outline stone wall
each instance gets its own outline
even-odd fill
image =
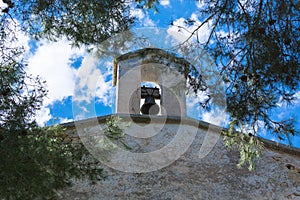
[[[208,132],[209,124],[204,123],[189,119],[161,118],[158,117],[151,120],[152,128],[159,130],[156,136],[142,138],[131,136],[127,136],[127,143],[133,147],[131,151],[143,153],[152,152],[165,146],[171,143],[176,134],[182,134],[177,131],[188,130],[197,130],[194,138],[188,149],[177,159],[169,165],[160,169],[145,173],[134,173],[119,171],[109,167],[103,166],[108,176],[106,179],[94,185],[89,185],[84,181],[79,181],[75,182],[74,186],[61,193],[61,199],[105,199],[109,200],[118,199],[149,199],[175,200],[188,199],[192,200],[203,199],[288,199],[300,199],[300,153],[299,149],[293,149],[283,146],[279,146],[269,142],[265,143],[265,150],[260,160],[258,160],[256,170],[251,172],[245,168],[239,169],[237,165],[239,157],[239,153],[225,148],[220,137],[217,142],[203,159],[199,159],[199,151]],[[146,130],[149,125],[149,121],[142,117],[134,117],[135,128],[128,128],[127,131],[142,130]],[[88,131],[97,130],[88,125],[84,127]],[[98,123],[102,124],[105,118],[101,118]],[[215,134],[218,139],[218,133],[208,133]],[[69,124],[68,128],[73,126]],[[129,117],[129,121],[133,119]],[[71,128],[69,130],[75,130]]]

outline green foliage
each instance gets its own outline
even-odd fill
[[[155,5],[159,4],[159,1],[157,0],[136,0],[137,4],[138,2],[138,7],[142,7],[144,9],[150,9],[152,8],[156,11],[154,12],[158,12],[157,6]]]
[[[61,189],[70,185],[73,178],[88,178],[92,181],[102,178],[102,170],[99,166],[99,163],[91,157],[78,138],[72,138],[64,134],[64,130],[60,127],[48,127],[42,128],[37,126],[34,119],[34,114],[40,107],[42,103],[42,99],[46,93],[39,79],[34,79],[34,77],[28,77],[22,69],[22,64],[15,62],[15,64],[5,65],[0,67],[0,80],[3,87],[1,87],[0,136],[0,198],[9,199],[33,199],[38,197],[51,198],[55,196],[55,190]],[[34,85],[29,85],[29,80],[34,81]]]
[[[267,0],[250,0],[246,1],[238,0],[234,1],[228,0],[202,0],[198,10],[200,14],[201,23],[197,24],[196,20],[186,19],[186,26],[196,26],[187,41],[183,43],[181,48],[189,49],[187,48],[195,49],[191,44],[196,45],[209,53],[213,58],[226,85],[227,112],[229,113],[232,121],[237,121],[231,125],[238,129],[241,124],[252,129],[252,133],[256,136],[258,128],[264,129],[278,137],[281,140],[287,140],[291,142],[289,136],[300,133],[295,130],[293,118],[280,120],[276,120],[270,115],[271,111],[278,107],[278,103],[291,104],[296,98],[295,94],[299,90],[300,74],[300,57],[299,53],[300,39],[300,33],[299,29],[300,19],[300,7],[298,1],[289,0],[283,1],[277,0],[273,1]],[[241,152],[241,163],[244,163],[244,157],[243,151],[251,153],[245,145],[253,140],[242,134],[242,136],[235,137],[236,146],[240,148]],[[205,41],[200,41],[198,35],[207,24],[209,24],[210,29],[209,38]],[[201,77],[196,77],[196,84],[191,85],[195,92],[202,92],[205,85],[201,80]],[[209,90],[208,97],[204,102],[200,102],[203,107],[209,107],[212,97]],[[179,25],[178,30],[183,29]]]
[[[56,194],[56,190],[62,189],[71,185],[74,178],[88,178],[93,182],[103,178],[103,174],[98,162],[91,157],[78,138],[72,138],[64,133],[65,130],[59,126],[41,128],[37,127],[29,131],[24,135],[14,137],[13,133],[10,132],[11,135],[0,142],[0,186],[0,197],[6,199],[33,199],[39,197],[44,199],[55,198]]]
[[[118,116],[110,116],[106,121],[106,125],[104,131],[104,135],[113,142],[116,142],[122,144],[122,146],[129,150],[131,149],[131,147],[127,145],[124,139],[125,139],[125,126],[127,126],[130,124],[125,124],[122,122],[121,121],[122,119]]]
[[[65,37],[77,46],[81,44],[92,44],[99,43],[106,39],[115,33],[126,30],[133,21],[129,16],[126,4],[121,0],[100,0],[96,1],[92,0],[83,1],[79,0],[70,1],[66,0],[54,0],[50,1],[38,0],[31,1],[21,0],[16,2],[13,11],[14,16],[22,19],[22,25],[30,34],[36,38],[45,38],[53,40],[63,37]]]
[[[134,18],[130,16],[130,5],[136,5],[137,8],[155,8],[154,3],[155,5],[156,0],[133,0],[128,2],[121,0],[84,0],[86,1],[76,0],[71,1],[67,0],[50,0],[52,1],[38,0],[29,1],[25,0],[18,0],[15,4],[11,13],[18,18],[21,19],[21,25],[25,31],[29,32],[29,34],[37,39],[42,38],[46,38],[52,40],[56,40],[59,38],[67,38],[74,46],[93,44],[91,45],[99,44],[116,33],[122,32],[128,29],[134,22]],[[137,4],[131,4],[135,2]]]
[[[103,162],[109,162],[112,157],[120,150],[120,146],[127,150],[131,150],[131,147],[126,143],[125,138],[125,127],[130,125],[121,121],[123,120],[118,116],[113,115],[106,118],[106,124],[100,125],[102,128],[95,132],[86,131],[87,135],[82,135],[81,138],[84,144],[96,158]]]
[[[277,107],[277,102],[288,103],[292,103],[299,88],[300,73],[299,60],[300,33],[299,28],[300,19],[299,18],[299,5],[293,1],[271,1],[263,0],[257,1],[253,0],[247,1],[211,0],[202,2],[204,6],[199,8],[199,11],[205,19],[191,35],[197,35],[205,23],[210,23],[211,29],[210,36],[206,42],[202,43],[197,40],[198,44],[207,50],[213,57],[215,62],[219,68],[224,81],[228,85],[226,89],[227,93],[227,109],[233,119],[238,119],[241,124],[247,124],[253,127],[259,121],[264,122],[265,127],[279,136],[284,137],[288,134],[295,134],[292,124],[294,120],[290,119],[279,121],[275,121],[270,118],[269,111]]]
[[[240,155],[240,159],[238,165],[238,167],[243,167],[243,166],[248,164],[248,169],[251,171],[255,169],[255,162],[260,156],[262,152],[263,148],[263,146],[259,139],[250,133],[240,132],[239,133],[235,132],[234,126],[235,127],[236,127],[238,122],[237,120],[233,120],[230,124],[229,130],[223,133],[224,137],[224,144],[231,149],[235,149],[239,150]]]
[[[22,54],[24,50],[20,47],[15,47],[14,45],[17,41],[17,39],[12,31],[17,29],[14,22],[4,15],[0,15],[0,40],[1,38],[0,47],[0,82],[1,86],[0,91],[0,128],[2,131],[7,130],[13,132],[19,132],[24,129],[25,130],[30,128],[35,125],[33,117],[36,111],[41,107],[43,98],[47,92],[44,88],[44,82],[38,77],[27,75],[24,69],[24,64],[22,64]],[[9,137],[9,134],[2,133],[1,138]]]
[[[16,25],[6,14],[0,15],[0,86],[0,176],[0,199],[37,199],[35,198],[50,199],[55,198],[56,191],[65,187],[70,186],[74,178],[89,178],[89,180],[94,181],[102,178],[103,174],[98,161],[91,157],[89,153],[81,143],[78,138],[72,138],[64,133],[64,129],[61,126],[40,128],[35,121],[35,113],[41,108],[43,99],[48,94],[44,86],[44,82],[38,77],[34,77],[26,73],[22,58],[23,49],[16,46],[16,41],[15,32],[11,31],[17,29]]]

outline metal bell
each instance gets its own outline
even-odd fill
[[[142,114],[146,114],[157,115],[159,113],[159,109],[160,109],[158,105],[156,103],[154,97],[149,95],[145,99],[145,101],[141,108],[141,112]]]

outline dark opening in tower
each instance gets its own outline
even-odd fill
[[[161,112],[160,100],[161,98],[160,87],[156,84],[153,82],[142,82],[141,85],[141,100],[140,105],[142,105],[140,108],[140,113],[146,115],[159,115]]]

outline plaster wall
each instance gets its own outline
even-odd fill
[[[265,143],[265,150],[260,160],[258,160],[256,170],[251,172],[244,168],[240,169],[235,165],[238,163],[239,155],[237,151],[230,151],[224,147],[221,137],[217,133],[209,133],[214,135],[218,139],[216,143],[205,157],[201,159],[199,157],[199,151],[208,133],[207,131],[209,125],[189,119],[174,120],[159,118],[152,119],[151,123],[151,127],[158,134],[146,133],[150,129],[149,122],[141,117],[136,117],[133,125],[137,126],[126,129],[132,133],[127,135],[126,141],[132,148],[131,152],[140,153],[152,152],[162,148],[171,143],[178,134],[183,136],[187,134],[190,136],[195,136],[191,142],[181,143],[184,147],[188,143],[188,148],[183,150],[183,153],[173,162],[166,166],[159,169],[144,173],[136,173],[120,171],[103,165],[108,176],[106,180],[101,181],[95,185],[90,186],[84,181],[77,181],[72,188],[66,190],[61,193],[61,199],[105,199],[109,200],[118,199],[126,199],[130,200],[143,199],[181,200],[186,199],[190,200],[207,199],[256,199],[260,200],[279,199],[300,199],[300,158],[299,149],[290,149],[286,147],[280,147],[270,143]],[[96,126],[90,126],[86,122],[85,131],[98,135]],[[174,145],[167,156],[171,156],[176,153],[178,146]],[[74,128],[69,130],[75,132]],[[163,159],[166,157],[162,156],[159,158]],[[140,134],[141,137],[135,137]],[[196,129],[196,133],[192,132]]]
[[[141,82],[152,82],[160,86],[161,98],[160,105],[161,109],[161,115],[178,116],[186,116],[186,100],[185,96],[186,86],[186,79],[185,75],[177,70],[184,68],[184,64],[174,60],[174,58],[167,57],[161,50],[155,49],[143,49],[139,52],[135,52],[125,56],[124,59],[119,60],[116,66],[114,77],[116,77],[115,83],[117,87],[116,113],[136,114],[140,114],[141,86]]]

